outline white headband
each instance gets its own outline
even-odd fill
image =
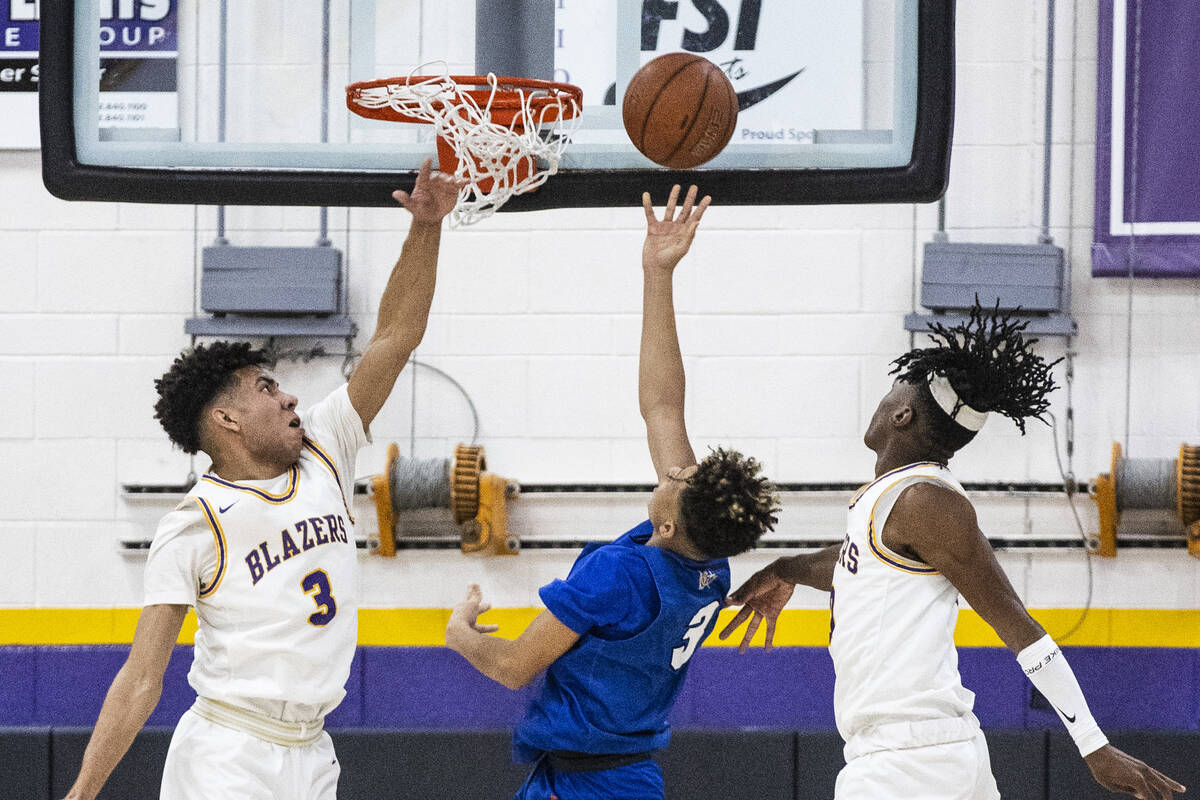
[[[948,379],[943,375],[934,373],[930,375],[929,388],[931,394],[941,409],[955,422],[964,428],[973,432],[979,431],[984,425],[988,416],[987,412],[981,412],[965,404],[952,387]]]

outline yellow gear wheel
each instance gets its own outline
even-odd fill
[[[459,444],[455,447],[450,486],[451,504],[455,524],[460,526],[464,522],[475,518],[479,510],[479,492],[480,476],[486,468],[484,447]]]
[[[1181,522],[1186,526],[1200,521],[1200,446],[1189,446],[1185,444],[1181,446],[1177,463],[1177,513]]]

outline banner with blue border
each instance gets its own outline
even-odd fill
[[[157,138],[178,138],[177,60],[178,52],[178,0],[126,0],[101,5],[100,38],[101,73],[99,118],[103,136],[118,137],[118,129],[143,129]],[[0,148],[33,149],[40,147],[37,108],[40,34],[38,0],[0,0]]]

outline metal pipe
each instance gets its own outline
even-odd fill
[[[1038,241],[1043,244],[1053,244],[1053,238],[1050,233],[1050,199],[1052,156],[1052,116],[1054,64],[1055,0],[1047,0],[1047,16],[1046,75],[1044,120],[1043,198],[1042,217],[1042,231]]]
[[[220,0],[219,7],[219,17],[218,106],[218,124],[217,139],[218,143],[226,142],[227,63],[228,9],[227,0]],[[225,235],[225,205],[220,205],[217,209],[217,232],[215,244],[220,245],[225,245],[229,243]]]
[[[321,76],[321,118],[320,141],[323,145],[329,142],[329,91],[330,69],[330,0],[323,0],[322,17]],[[319,226],[320,230],[316,246],[328,247],[332,244],[328,236],[328,207],[321,207],[319,211]]]

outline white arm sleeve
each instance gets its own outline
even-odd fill
[[[1017,656],[1017,661],[1033,684],[1052,705],[1079,749],[1082,756],[1086,756],[1107,744],[1108,740],[1092,716],[1078,681],[1058,646],[1047,633],[1043,638],[1023,649]]]

